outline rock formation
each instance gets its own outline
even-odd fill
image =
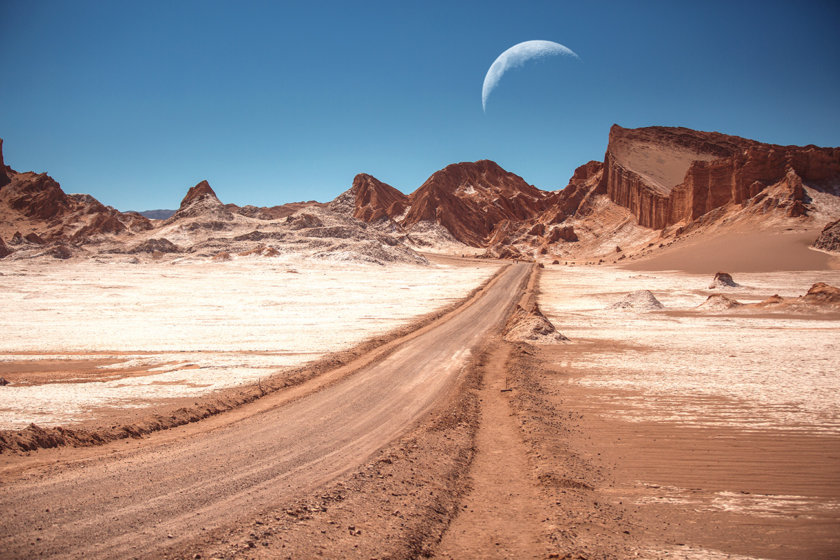
[[[609,306],[608,309],[631,309],[639,311],[648,311],[661,309],[665,308],[654,295],[650,290],[638,290],[627,294],[619,301]]]
[[[814,243],[814,247],[825,251],[840,252],[840,219],[837,220],[826,225],[821,232],[817,239]]]
[[[711,294],[705,302],[698,306],[698,308],[707,311],[722,311],[737,308],[743,306],[743,304],[734,299],[722,294]]]
[[[408,197],[401,192],[387,184],[382,182],[367,174],[362,173],[355,177],[350,191],[354,198],[354,208],[353,217],[366,222],[372,222],[384,219],[393,219],[401,216],[409,204]]]
[[[102,204],[91,195],[66,194],[55,180],[45,173],[24,172],[18,173],[5,166],[0,151],[0,184],[0,235],[10,235],[28,230],[25,239],[31,243],[40,244],[70,241],[75,244],[84,244],[99,241],[105,236],[128,232],[146,231],[152,227],[149,220],[135,213],[124,213]]]
[[[494,162],[486,160],[476,162],[453,164],[435,173],[419,188],[409,196],[409,210],[400,223],[405,228],[424,221],[436,222],[448,230],[454,238],[468,245],[478,247],[485,246],[487,240],[501,222],[520,222],[530,219],[547,209],[548,194],[528,184],[519,176],[504,170]]]
[[[805,302],[815,304],[840,304],[840,288],[820,282],[814,284],[803,297]]]
[[[182,250],[166,238],[151,238],[135,246],[127,252],[131,254],[146,253],[152,254],[156,253],[180,253]]]
[[[544,315],[535,301],[529,301],[524,307],[517,305],[507,322],[503,331],[504,339],[510,342],[524,342],[532,344],[550,344],[567,341],[568,337],[559,332],[556,328]]]
[[[747,224],[780,223],[805,220],[809,224],[837,218],[832,199],[840,182],[840,148],[776,146],[724,134],[663,127],[627,129],[614,125],[603,162],[591,161],[577,168],[564,189],[543,192],[490,160],[452,164],[434,173],[409,196],[365,173],[357,175],[349,189],[330,203],[300,202],[265,208],[222,203],[206,180],[192,186],[171,218],[152,221],[134,212],[120,212],[87,195],[65,194],[58,183],[45,173],[18,173],[4,165],[0,140],[0,235],[21,251],[14,259],[36,254],[36,245],[66,243],[75,254],[127,252],[103,244],[122,242],[131,247],[166,236],[184,253],[221,251],[228,241],[236,244],[233,255],[254,248],[240,245],[263,240],[291,245],[293,239],[315,248],[321,239],[350,240],[357,249],[370,240],[375,245],[365,249],[378,261],[417,257],[401,251],[405,248],[467,252],[462,244],[485,249],[484,257],[520,259],[540,258],[610,263],[646,255],[666,246],[680,236],[692,235],[735,219]],[[831,252],[840,250],[837,221],[824,231],[814,246]],[[333,245],[322,254],[340,255],[342,250]],[[397,254],[389,250],[403,243]]]
[[[803,182],[815,187],[827,186],[840,179],[840,148],[777,146],[713,132],[701,132],[683,128],[653,127],[627,130],[615,124],[611,129],[604,165],[602,188],[613,202],[629,209],[643,226],[659,229],[681,222],[694,220],[711,211],[729,204],[743,204],[773,185],[782,190],[783,196],[775,201],[775,206],[784,208],[791,218],[805,214]]]
[[[506,171],[494,162],[486,160],[449,165],[431,176],[416,190],[408,196],[369,175],[361,174],[356,177],[350,190],[336,201],[353,201],[353,216],[368,222],[389,218],[408,232],[420,224],[433,223],[442,226],[458,241],[474,247],[484,247],[489,244],[491,235],[498,234],[503,223],[519,223],[529,220],[545,211],[550,194],[530,185],[517,175]]]
[[[709,289],[722,289],[735,287],[739,287],[739,284],[737,284],[729,273],[723,272],[719,272],[715,274],[712,283],[709,285]]]
[[[0,240],[0,259],[1,259],[9,255],[13,252],[11,249],[9,249],[1,237]]]
[[[229,221],[233,219],[233,213],[220,201],[207,181],[203,180],[194,186],[190,188],[180,204],[179,208],[167,222],[171,222],[187,218],[200,218],[206,220],[216,220]]]

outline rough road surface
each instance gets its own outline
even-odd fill
[[[377,450],[406,431],[431,409],[457,378],[469,353],[503,320],[520,293],[531,267],[520,263],[507,269],[466,307],[411,336],[384,359],[318,391],[274,408],[263,402],[241,408],[234,422],[205,422],[180,433],[176,430],[127,445],[110,444],[97,453],[54,463],[47,467],[7,473],[0,492],[0,511],[4,512],[0,532],[0,549],[3,557],[61,556],[74,558],[157,557],[201,539],[202,532],[233,525],[247,516],[300,496],[361,464]]]

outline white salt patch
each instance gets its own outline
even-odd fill
[[[781,317],[763,318],[729,312],[728,316],[649,314],[618,314],[603,308],[629,291],[642,288],[651,289],[668,310],[693,310],[712,293],[699,287],[708,286],[708,276],[671,273],[640,274],[616,269],[575,267],[545,270],[541,282],[540,304],[547,317],[573,341],[587,340],[604,341],[596,350],[576,355],[568,367],[586,372],[576,383],[608,390],[602,397],[620,406],[623,420],[666,421],[700,425],[733,425],[748,429],[778,429],[823,432],[840,432],[840,323],[834,319]],[[743,302],[759,301],[777,292],[787,298],[803,295],[813,283],[821,281],[840,286],[840,271],[788,272],[739,275],[738,299]]]
[[[462,298],[496,271],[497,264],[478,263],[471,267],[343,264],[285,260],[186,263],[141,265],[83,262],[53,264],[14,262],[5,267],[0,286],[5,296],[0,322],[0,361],[57,360],[119,360],[116,364],[97,368],[107,381],[0,387],[0,428],[20,428],[29,424],[56,425],[78,420],[94,408],[104,406],[141,406],[162,398],[195,396],[219,389],[253,382],[282,369],[309,361],[329,352],[349,348],[376,334],[386,332]],[[122,368],[148,368],[152,374],[112,379]]]

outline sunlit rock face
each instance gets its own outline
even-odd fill
[[[627,129],[614,125],[611,130],[605,161],[602,187],[613,202],[630,210],[641,225],[658,229],[684,221],[693,220],[715,209],[731,203],[744,204],[752,199],[765,205],[786,210],[789,216],[796,217],[805,214],[803,182],[815,188],[829,188],[840,179],[840,148],[821,148],[814,146],[778,146],[712,132],[701,132],[683,128],[652,127],[635,129]]]

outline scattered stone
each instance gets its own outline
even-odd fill
[[[0,377],[0,386],[5,386],[9,384],[9,381],[2,377]]]

